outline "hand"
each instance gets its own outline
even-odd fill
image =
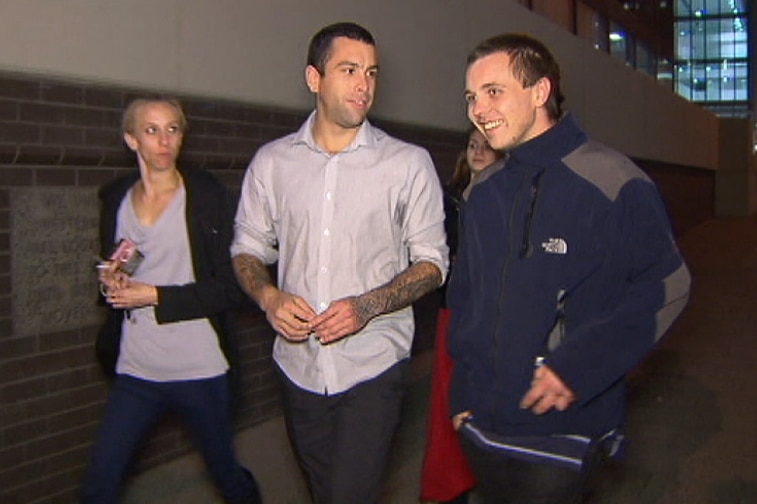
[[[534,372],[534,376],[530,389],[522,399],[520,405],[521,409],[531,409],[532,412],[538,415],[543,414],[554,408],[560,411],[566,410],[572,402],[576,399],[575,395],[547,365],[537,366]]]
[[[103,296],[108,296],[109,291],[127,287],[129,283],[129,277],[123,272],[118,269],[118,264],[114,261],[102,261],[97,264],[98,280],[100,283],[100,290]]]
[[[469,419],[473,416],[471,411],[464,411],[453,416],[452,421],[453,427],[455,431],[458,431],[464,422]]]
[[[107,289],[107,302],[111,304],[114,308],[125,309],[132,309],[147,306],[156,305],[158,301],[157,287],[140,282],[131,281],[127,276],[126,279],[121,279],[113,284],[113,287]]]
[[[286,339],[292,341],[305,341],[312,331],[311,326],[311,319],[316,316],[315,312],[303,298],[279,290],[274,287],[269,287],[266,292],[264,301],[261,305],[271,326]]]
[[[332,302],[326,310],[311,320],[311,327],[316,336],[322,344],[327,344],[332,343],[357,332],[367,323],[358,319],[358,310],[356,306],[356,298],[346,298]]]

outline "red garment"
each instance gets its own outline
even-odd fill
[[[426,448],[421,475],[421,483],[420,500],[439,501],[448,501],[473,488],[477,483],[463,452],[457,434],[453,429],[450,416],[449,395],[450,381],[453,364],[448,352],[448,339],[450,310],[442,307],[438,312],[436,342],[432,371],[431,394],[427,422]]]

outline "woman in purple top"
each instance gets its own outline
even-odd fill
[[[98,265],[102,296],[109,307],[106,322],[98,337],[97,352],[105,371],[114,378],[82,491],[82,503],[117,503],[122,481],[136,450],[157,420],[167,411],[175,411],[187,426],[204,459],[212,479],[227,503],[251,504],[262,502],[253,475],[238,463],[233,447],[229,369],[235,361],[226,317],[241,299],[227,250],[232,237],[233,210],[225,187],[208,172],[178,168],[177,161],[187,122],[178,101],[164,98],[136,99],[125,111],[122,126],[125,143],[137,156],[139,171],[117,179],[101,188],[101,247],[104,255],[119,242],[119,253]]]

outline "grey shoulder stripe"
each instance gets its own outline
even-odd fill
[[[680,267],[670,275],[664,279],[665,299],[663,306],[658,311],[656,317],[656,328],[655,341],[659,340],[669,328],[682,311],[688,302],[690,293],[691,275],[684,262]]]
[[[604,193],[606,197],[612,201],[616,199],[623,186],[632,179],[650,180],[648,176],[627,157],[596,141],[589,141],[562,159],[563,163],[575,173],[594,185]]]
[[[506,158],[505,156],[483,169],[468,185],[464,190],[462,194],[463,201],[467,201],[469,195],[473,187],[483,182],[505,166]]]

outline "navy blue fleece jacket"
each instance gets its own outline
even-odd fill
[[[546,132],[510,151],[504,168],[474,187],[462,215],[458,256],[448,289],[448,304],[451,309],[450,352],[454,362],[451,397],[452,414],[470,410],[478,427],[503,435],[602,434],[624,423],[624,377],[643,358],[681,312],[688,299],[690,275],[675,244],[663,202],[653,182],[625,156],[588,139],[569,115]],[[578,397],[565,412],[553,410],[541,416],[519,408],[520,400],[529,389],[538,356],[550,367]]]

